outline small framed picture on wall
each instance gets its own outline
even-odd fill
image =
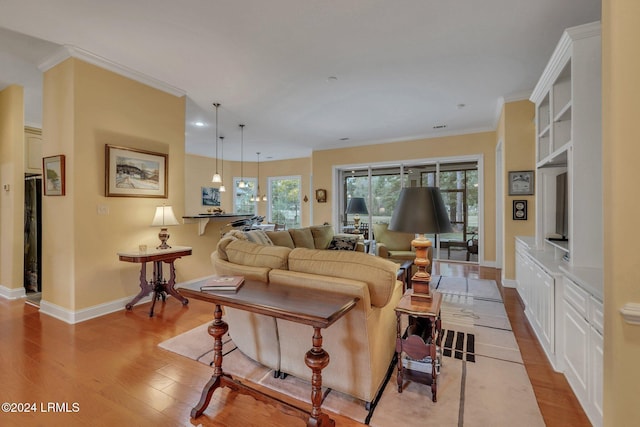
[[[513,220],[527,220],[527,200],[513,200]]]
[[[534,171],[510,171],[508,175],[508,188],[510,196],[525,195],[534,195]]]

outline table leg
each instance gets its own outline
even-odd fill
[[[329,418],[327,414],[322,413],[321,409],[322,399],[322,369],[328,365],[330,360],[330,356],[322,347],[322,343],[323,339],[321,333],[321,328],[314,326],[314,334],[312,340],[313,348],[306,353],[305,360],[306,365],[312,370],[312,389],[311,398],[312,408],[310,416],[306,427],[335,426],[335,421]]]
[[[140,286],[141,290],[138,295],[131,300],[126,306],[126,310],[131,310],[134,305],[142,298],[146,296],[153,290],[153,286],[147,282],[146,277],[146,263],[143,262],[141,265],[140,282]]]
[[[184,305],[188,305],[188,299],[183,296],[174,288],[176,276],[175,271],[174,260],[170,260],[172,261],[168,261],[170,269],[170,277],[168,282],[165,287],[166,292],[173,296],[178,300]]]
[[[432,341],[430,348],[430,354],[432,362],[432,379],[431,386],[432,396],[432,400],[434,403],[437,402],[437,374],[436,361],[437,363],[436,356],[437,352],[436,351],[436,344]]]
[[[396,324],[397,332],[396,346],[397,368],[397,389],[399,393],[402,393],[403,379],[402,353],[402,343],[401,320],[401,314],[396,312],[397,322],[397,326]]]
[[[222,320],[222,310],[220,305],[216,304],[214,312],[214,320],[208,329],[209,334],[214,338],[214,359],[213,361],[214,369],[212,377],[203,389],[200,400],[197,404],[191,411],[191,417],[196,418],[200,416],[207,407],[215,390],[222,385],[222,376],[229,376],[224,373],[222,367],[223,356],[222,353],[222,337],[228,330],[228,324]]]

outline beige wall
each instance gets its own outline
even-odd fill
[[[534,236],[536,219],[535,212],[535,196],[508,196],[508,175],[509,171],[535,170],[535,105],[527,100],[515,102],[505,103],[501,116],[498,129],[498,140],[502,140],[503,169],[504,173],[502,177],[504,190],[503,233],[504,239],[503,258],[503,279],[515,279],[515,236]],[[527,220],[513,220],[512,209],[512,203],[515,199],[528,201]]]
[[[183,215],[184,197],[184,122],[185,100],[163,92],[76,59],[68,59],[45,73],[44,79],[43,134],[43,156],[64,154],[66,158],[66,197],[43,197],[43,301],[74,311],[134,295],[138,292],[139,265],[118,262],[117,251],[136,249],[139,244],[157,245],[157,229],[149,227],[155,206],[165,203],[173,205],[177,216]],[[169,199],[105,197],[105,144],[118,145],[168,154]],[[98,215],[98,206],[108,208],[108,215]]]
[[[309,225],[311,195],[309,193],[311,175],[310,170],[310,158],[298,158],[285,160],[260,162],[260,177],[259,187],[261,194],[267,194],[267,183],[268,177],[288,176],[300,176],[302,181],[302,191],[301,198],[307,195],[309,199],[308,203],[302,202],[302,222],[303,226]],[[217,186],[211,183],[211,178],[215,168],[215,159],[201,156],[187,155],[185,173],[186,178],[185,199],[185,212],[192,214],[202,213],[206,212],[206,207],[202,206],[200,197],[201,187],[210,187]],[[228,213],[233,212],[233,193],[231,189],[234,177],[241,177],[241,163],[234,161],[224,161],[224,174],[223,181],[227,191],[221,194],[221,208]],[[242,169],[244,178],[256,178],[258,173],[258,166],[256,161],[244,162]],[[267,203],[261,202],[258,206],[258,215],[266,216]]]
[[[24,92],[22,86],[11,85],[0,92],[0,286],[10,289],[23,289],[23,280],[24,200]]]
[[[640,239],[640,229],[638,225],[638,213],[640,209],[640,200],[636,195],[639,183],[637,169],[640,156],[640,128],[637,123],[640,112],[638,97],[640,93],[640,58],[637,45],[640,38],[640,3],[636,0],[603,0],[602,26],[603,60],[603,139],[604,247],[604,293],[605,315],[604,346],[604,425],[611,427],[637,425],[640,414],[638,399],[640,392],[640,370],[637,365],[640,358],[640,327],[625,323],[619,313],[619,309],[628,302],[640,303],[640,276],[638,246]]]

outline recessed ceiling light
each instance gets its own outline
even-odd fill
[[[441,125],[437,125],[433,126],[433,129],[442,129],[447,127],[447,125],[443,124]]]
[[[194,125],[198,127],[203,127],[205,125],[204,122],[203,122],[197,121],[199,122],[195,122]]]

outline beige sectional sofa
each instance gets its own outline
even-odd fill
[[[336,292],[359,297],[357,306],[323,333],[323,346],[330,355],[330,364],[323,372],[323,385],[371,403],[380,388],[395,351],[396,321],[394,309],[402,295],[402,283],[396,279],[398,264],[381,258],[355,251],[316,249],[327,245],[317,232],[314,248],[265,245],[231,237],[223,237],[211,257],[216,274],[240,275],[274,285],[285,284],[307,288],[311,299],[315,290]],[[229,333],[240,350],[249,357],[279,372],[310,380],[312,371],[304,363],[304,355],[311,348],[312,328],[301,324],[226,308],[225,312],[229,325]],[[310,245],[307,234],[306,244]]]

